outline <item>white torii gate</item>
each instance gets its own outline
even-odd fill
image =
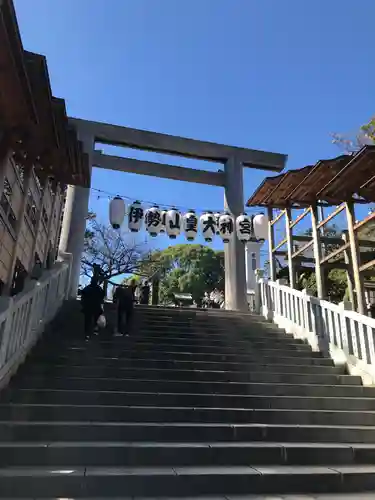
[[[103,123],[70,118],[69,122],[76,130],[79,138],[83,143],[84,150],[89,156],[89,165],[110,170],[114,170],[224,187],[224,205],[235,217],[241,214],[244,208],[243,181],[243,167],[279,172],[284,168],[288,156],[281,154],[228,146]],[[76,297],[79,283],[80,269],[89,199],[90,189],[75,186],[68,186],[59,250],[73,255],[70,296]],[[247,310],[245,258],[245,247],[237,238],[233,238],[229,244],[225,245],[225,286],[226,308],[233,310]],[[96,142],[173,155],[215,162],[224,165],[224,172],[212,172],[107,155],[94,150]]]

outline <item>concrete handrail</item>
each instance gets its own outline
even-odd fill
[[[318,350],[331,357],[338,364],[345,364],[351,374],[356,374],[361,376],[365,384],[375,384],[375,319],[360,314],[351,310],[351,304],[346,302],[335,304],[312,296],[308,290],[299,291],[286,286],[281,279],[275,282],[260,278],[258,282],[258,294],[259,312],[268,319],[273,321],[279,326],[299,338],[305,339],[314,350]]]
[[[16,371],[40,336],[48,322],[52,320],[66,298],[69,287],[71,262],[69,258],[68,260],[56,263],[52,270],[46,270],[38,281],[31,281],[27,283],[24,291],[13,297],[3,297],[0,301],[0,388],[7,384],[10,378]]]

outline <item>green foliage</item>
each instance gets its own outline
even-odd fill
[[[344,299],[348,285],[346,271],[341,269],[333,269],[329,271],[327,279],[327,291],[329,300],[336,303],[340,302]]]
[[[332,142],[340,147],[346,153],[352,154],[360,150],[363,146],[368,145],[375,143],[375,116],[373,116],[367,123],[360,127],[360,129],[354,134],[345,135],[336,133],[332,134]]]
[[[217,252],[206,246],[195,244],[181,244],[169,247],[162,251],[157,251],[152,254],[149,262],[145,267],[150,267],[154,272],[158,267],[161,277],[160,290],[161,302],[170,302],[173,298],[173,294],[179,292],[191,294],[194,301],[200,303],[205,292],[210,292],[216,288],[220,290],[224,290],[224,256],[223,252]]]
[[[373,116],[368,123],[367,123],[361,127],[361,131],[370,139],[375,143],[375,116]]]
[[[333,269],[329,271],[326,282],[328,299],[332,302],[337,303],[341,302],[347,295],[348,284],[345,270],[337,269]],[[297,288],[302,289],[307,288],[313,295],[317,295],[316,273],[311,268],[311,271],[307,271],[301,274],[298,281]]]
[[[128,285],[131,283],[139,284],[141,282],[142,278],[141,276],[134,274],[131,275],[123,279],[122,284],[124,285]]]

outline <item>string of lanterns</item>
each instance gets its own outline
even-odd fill
[[[212,242],[217,234],[222,240],[226,245],[236,236],[241,242],[256,241],[264,241],[268,234],[268,218],[265,214],[248,215],[244,213],[235,218],[232,214],[226,211],[222,213],[206,211],[199,217],[192,208],[183,214],[175,207],[163,211],[157,204],[145,210],[141,202],[137,200],[130,204],[127,211],[123,198],[117,196],[111,200],[109,207],[109,218],[113,229],[120,229],[127,213],[128,225],[130,232],[139,232],[144,225],[150,236],[155,237],[161,233],[166,233],[171,239],[175,239],[183,232],[189,242],[195,241],[199,228],[205,241]]]
[[[102,189],[91,187],[90,190],[94,195],[97,200],[104,199],[110,202],[116,194]],[[140,202],[146,206],[153,206],[155,205],[163,207],[163,212],[166,212],[169,207],[172,207],[172,205],[168,205],[164,203],[158,203],[153,201],[142,200]],[[285,237],[285,231],[276,224],[274,227],[275,234],[280,234],[281,239]],[[178,208],[181,212],[188,211],[190,207],[177,205],[173,205],[174,208]],[[118,195],[118,196],[130,203],[133,198],[124,194]],[[206,210],[202,208],[196,208],[194,212],[204,213]],[[219,211],[214,211],[215,217],[219,217],[222,213],[218,210]],[[297,230],[295,234],[304,234],[304,230]],[[276,216],[278,214],[279,210],[276,209],[275,212]],[[249,211],[254,211],[254,208],[249,208]],[[160,231],[160,233],[165,233],[165,229]],[[262,250],[268,255],[268,250]],[[258,214],[253,213],[254,216]],[[216,234],[218,235],[218,230]]]

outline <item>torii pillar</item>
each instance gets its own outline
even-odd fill
[[[70,276],[69,297],[73,298],[77,297],[80,275],[82,253],[84,249],[84,240],[89,203],[90,189],[78,186],[69,185],[67,189],[61,233],[59,247],[59,253],[68,253],[72,255],[72,264]],[[78,138],[83,142],[83,151],[88,154],[90,174],[92,170],[92,160],[94,148],[94,137],[89,135],[83,136],[79,134]]]
[[[248,311],[246,287],[245,245],[234,235],[230,242],[225,245],[225,307],[229,310]],[[232,156],[225,164],[224,170],[225,176],[225,183],[224,206],[235,218],[243,213],[244,207],[243,180],[243,168],[242,163]]]

